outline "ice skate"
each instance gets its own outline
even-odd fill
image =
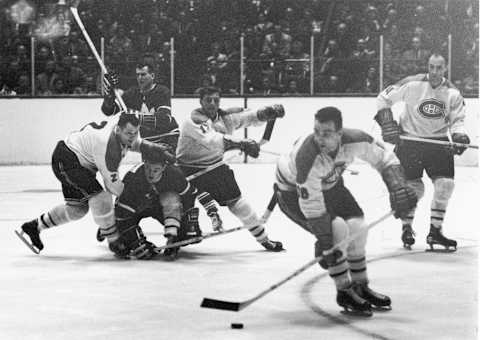
[[[430,231],[426,239],[427,244],[431,247],[426,251],[452,252],[456,251],[457,247],[457,241],[450,239],[446,238],[442,233],[441,228],[437,228],[432,225],[430,227]],[[446,248],[444,249],[436,249],[432,246],[436,244],[440,245]]]
[[[185,231],[183,235],[184,239],[189,239],[202,236],[202,232],[200,228],[198,220],[199,210],[198,208],[191,208],[186,214]],[[195,243],[199,243],[202,241],[198,240],[200,241],[192,242]]]
[[[343,290],[337,290],[337,295],[336,300],[338,305],[344,308],[344,311],[341,312],[348,315],[360,316],[364,316],[369,317],[373,315],[371,305],[368,301],[361,297],[354,291],[352,287],[348,288]]]
[[[223,227],[223,222],[217,212],[213,212],[207,215],[210,217],[212,225],[212,229],[219,232],[224,230]]]
[[[403,243],[403,247],[406,249],[411,250],[411,246],[415,243],[415,239],[414,236],[415,234],[412,229],[411,225],[407,224],[402,226],[402,232],[401,239]]]
[[[105,236],[103,234],[102,236],[101,230],[102,229],[98,228],[96,236],[97,241],[99,242],[103,242],[105,240]]]
[[[169,261],[173,261],[177,259],[180,247],[171,247],[173,248],[168,248],[164,249],[163,254],[165,260]],[[178,239],[175,237],[169,237],[168,236],[166,245],[172,244],[173,243],[178,242]]]
[[[22,230],[20,231],[15,230],[16,235],[37,255],[44,247],[39,235],[40,233],[38,229],[38,222],[35,218],[34,220],[24,223],[21,227]],[[24,234],[27,234],[31,242],[28,241],[24,236]]]
[[[371,304],[372,308],[376,310],[391,310],[391,299],[387,296],[374,291],[365,283],[358,283],[354,285],[354,289],[357,294]]]
[[[266,250],[274,252],[279,252],[284,250],[283,245],[282,243],[278,241],[274,241],[270,240],[267,238],[265,241],[261,242],[261,244]]]

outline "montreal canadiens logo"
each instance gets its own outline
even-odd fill
[[[439,119],[444,117],[445,115],[445,104],[442,102],[435,99],[428,99],[424,101],[418,106],[418,111],[423,117],[431,119]]]

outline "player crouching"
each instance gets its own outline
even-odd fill
[[[144,162],[136,166],[126,174],[123,180],[125,188],[115,204],[116,225],[120,235],[119,241],[123,246],[116,253],[117,257],[124,258],[150,259],[157,254],[155,245],[146,239],[139,225],[140,221],[144,218],[151,217],[164,225],[167,244],[177,242],[188,237],[187,231],[193,228],[198,228],[198,209],[191,209],[183,215],[183,205],[192,206],[194,198],[194,191],[180,169],[173,165],[167,164],[164,156],[159,152],[142,152],[142,158]],[[163,255],[169,260],[176,259],[179,248],[166,248]]]

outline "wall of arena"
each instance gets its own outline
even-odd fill
[[[33,99],[16,99],[0,99],[0,134],[3,140],[0,150],[0,164],[48,164],[56,142],[66,136],[70,131],[78,129],[87,123],[107,119],[100,111],[101,99],[97,98]],[[380,131],[372,118],[375,112],[375,98],[345,97],[312,97],[278,98],[271,97],[267,98],[222,98],[221,107],[246,105],[252,108],[274,103],[282,103],[285,107],[287,115],[276,123],[271,142],[265,145],[265,149],[272,152],[281,152],[288,150],[297,137],[312,131],[313,114],[319,107],[334,105],[343,111],[345,127],[354,127],[362,129],[379,138]],[[478,129],[480,106],[478,99],[466,99],[467,111],[466,127],[473,144],[478,145]],[[172,102],[173,113],[180,124],[194,108],[198,106],[198,99],[186,98],[174,98]],[[478,150],[470,149],[457,159],[456,165],[478,166]],[[263,127],[248,128],[248,136],[257,140],[262,136]],[[268,162],[274,161],[276,157],[265,153],[257,161]],[[134,162],[139,159],[138,155],[130,155],[126,161]],[[394,107],[394,112],[398,113],[402,106]],[[239,132],[240,136],[244,134],[243,130]]]

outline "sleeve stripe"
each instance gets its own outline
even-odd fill
[[[136,210],[132,208],[131,207],[119,202],[116,204],[119,208],[120,207],[133,213],[136,213]]]
[[[191,187],[189,182],[187,182],[187,186],[186,187],[183,191],[179,193],[179,195],[183,195],[187,193],[190,189],[190,187]]]

